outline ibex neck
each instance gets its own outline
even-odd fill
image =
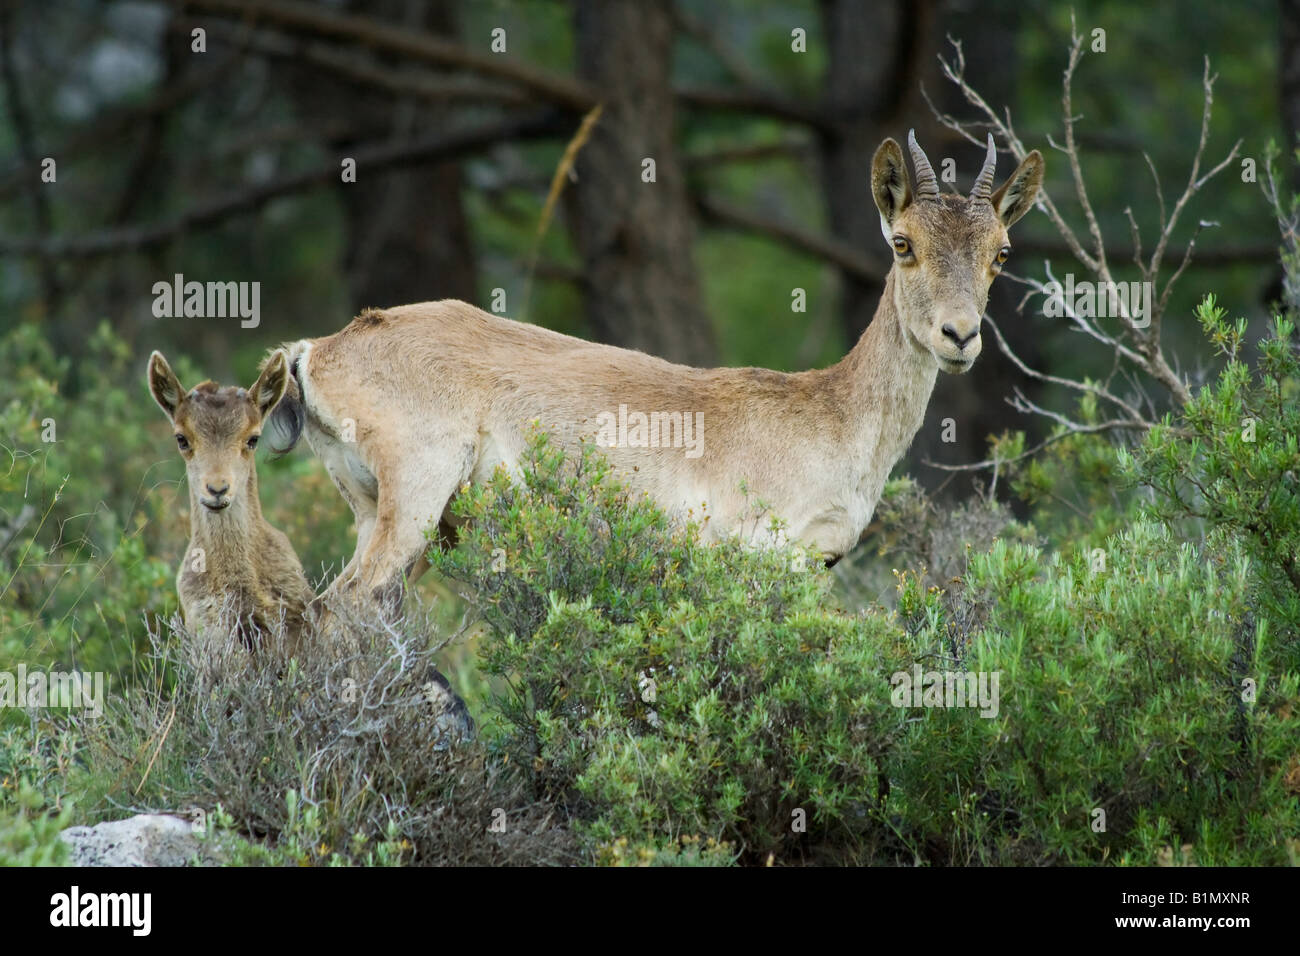
[[[896,295],[896,268],[891,268],[878,306],[872,321],[840,366],[847,402],[859,434],[858,446],[875,466],[884,465],[886,475],[906,451],[921,424],[937,378],[938,366],[932,355],[918,344],[907,330]]]
[[[191,487],[190,492],[191,540],[189,561],[194,559],[194,549],[201,548],[207,572],[219,575],[214,580],[223,586],[253,579],[255,575],[255,551],[263,522],[255,474],[228,507],[218,512],[211,511],[199,500],[197,492]]]

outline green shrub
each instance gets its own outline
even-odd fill
[[[470,521],[456,550],[431,556],[437,569],[472,586],[492,632],[480,649],[483,666],[502,681],[495,703],[502,716],[503,745],[512,759],[533,767],[536,787],[564,800],[608,858],[624,838],[643,856],[677,852],[682,835],[732,848],[741,861],[790,860],[817,853],[855,860],[889,837],[872,810],[886,788],[881,759],[903,726],[903,713],[890,705],[888,676],[901,661],[900,632],[882,617],[851,617],[826,609],[829,575],[808,565],[801,552],[785,549],[753,552],[734,542],[705,546],[694,527],[676,529],[645,499],[634,498],[612,478],[607,463],[589,445],[573,463],[540,435],[526,457],[521,485],[501,473],[457,498],[455,512]]]
[[[1129,466],[1136,479],[1156,492],[1151,511],[1167,523],[1194,521],[1204,528],[1222,531],[1241,543],[1253,563],[1249,594],[1274,627],[1279,657],[1292,671],[1300,671],[1300,360],[1293,319],[1279,316],[1261,344],[1254,374],[1241,357],[1245,320],[1229,323],[1211,295],[1196,310],[1203,329],[1227,363],[1214,385],[1202,388],[1186,406],[1177,422],[1168,417],[1134,454]]]
[[[156,519],[166,505],[165,496],[150,494],[152,484],[164,478],[152,467],[160,458],[156,438],[145,429],[138,398],[119,383],[134,380],[126,347],[103,326],[90,343],[91,355],[81,371],[90,396],[71,401],[59,391],[67,364],[56,360],[34,326],[20,325],[0,341],[0,441],[6,460],[0,470],[0,669],[23,661],[30,667],[61,666],[120,674],[130,669],[145,646],[148,622],[174,608],[173,566],[157,557],[164,545]]]
[[[796,550],[750,551],[733,542],[704,546],[692,526],[676,530],[643,499],[630,497],[591,448],[571,463],[540,436],[525,460],[521,484],[500,473],[483,487],[467,489],[453,507],[469,522],[455,551],[432,555],[436,567],[473,587],[490,630],[480,653],[497,679],[498,747],[531,770],[537,792],[562,800],[606,864],[676,862],[691,844],[718,848],[710,862],[852,861],[943,864],[1156,863],[1181,845],[1196,862],[1277,864],[1290,859],[1300,827],[1296,790],[1300,712],[1298,676],[1277,664],[1272,629],[1250,604],[1252,561],[1230,537],[1216,536],[1202,551],[1147,522],[1069,557],[1005,540],[969,554],[967,570],[945,590],[901,572],[897,614],[846,615],[829,606],[828,574],[805,566]],[[1000,707],[983,717],[977,708],[893,706],[890,678],[915,666],[1000,676]]]
[[[62,812],[52,815],[46,812],[39,793],[25,784],[18,786],[13,802],[17,805],[10,809],[0,809],[0,866],[66,866],[68,849],[59,836],[61,830],[70,825],[71,807],[65,807]]]
[[[75,823],[73,804],[63,795],[70,785],[69,774],[74,771],[72,756],[74,750],[71,735],[50,733],[50,728],[36,724],[22,729],[12,728],[0,730],[0,866],[54,866],[66,864],[67,848],[58,835],[62,829]]]
[[[166,635],[154,635],[153,668],[110,699],[101,719],[76,714],[77,760],[92,770],[79,783],[82,812],[115,812],[122,805],[202,809],[209,820],[210,855],[235,864],[332,866],[408,864],[473,865],[569,863],[575,858],[572,837],[550,808],[524,795],[516,770],[488,757],[475,741],[446,747],[437,711],[430,708],[425,687],[439,643],[423,619],[392,623],[350,623],[355,647],[344,653],[321,645],[288,664],[248,658],[241,647],[215,648],[199,663],[179,650],[185,634],[175,621]],[[499,808],[507,825],[501,834],[490,829]]]
[[[1283,863],[1300,829],[1300,805],[1286,772],[1300,756],[1300,677],[1271,663],[1274,635],[1250,608],[1251,561],[1231,540],[1215,540],[1203,555],[1156,525],[1145,523],[1111,539],[1103,555],[1049,556],[1029,547],[999,543],[986,554],[974,556],[962,590],[982,606],[982,621],[959,643],[961,668],[1000,674],[1000,712],[994,720],[979,719],[972,711],[928,708],[896,749],[891,807],[917,858],[964,864],[1130,862],[1153,864],[1160,847],[1191,843],[1199,863]],[[949,603],[906,582],[899,612],[915,622],[916,637],[942,655],[951,644]]]

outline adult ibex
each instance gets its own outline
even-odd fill
[[[267,432],[278,451],[291,448],[303,431],[356,515],[357,551],[325,597],[359,589],[365,599],[399,596],[404,574],[414,578],[425,569],[426,528],[448,525],[448,501],[464,483],[483,481],[501,464],[515,472],[534,420],[571,446],[583,434],[596,438],[623,479],[674,515],[693,509],[710,537],[766,530],[751,518],[756,499],[785,521],[788,536],[832,562],[854,547],[869,522],[887,477],[920,427],[938,372],[965,373],[981,350],[979,330],[989,288],[1009,254],[1007,229],[1031,208],[1041,183],[1044,159],[1034,150],[996,192],[992,189],[996,152],[991,135],[985,162],[969,197],[942,193],[926,155],[908,135],[918,182],[913,192],[899,144],[887,138],[874,154],[872,191],[894,259],[874,320],[847,357],[829,368],[791,374],[756,368],[688,368],[631,350],[596,344],[489,314],[457,300],[364,311],[338,334],[285,346],[293,381]]]

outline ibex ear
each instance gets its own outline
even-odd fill
[[[900,145],[891,138],[886,138],[876,150],[872,163],[872,193],[881,217],[881,230],[887,242],[893,237],[892,227],[901,213],[912,201],[912,192]]]
[[[1008,227],[1025,215],[1033,205],[1042,182],[1044,167],[1043,157],[1038,150],[1033,150],[1022,161],[1010,178],[992,194],[990,201],[1003,224]]]
[[[156,350],[151,354],[148,366],[148,381],[152,396],[168,417],[172,420],[184,394],[184,390],[162,353]]]
[[[289,375],[286,354],[283,349],[277,349],[263,362],[259,377],[249,390],[249,396],[259,411],[260,416],[264,419],[275,407],[284,395],[287,388]]]

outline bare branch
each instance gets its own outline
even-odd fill
[[[963,472],[996,469],[1030,459],[1044,449],[1066,438],[1081,434],[1093,434],[1119,430],[1146,430],[1147,425],[1119,420],[1111,420],[1093,425],[1081,425],[1074,423],[1071,427],[1055,433],[1019,455],[1006,459],[988,459],[977,462],[957,465],[940,463],[927,459],[923,459],[924,464],[935,469],[951,472]]]
[[[953,63],[939,58],[945,77],[959,88],[966,100],[987,118],[987,122],[978,125],[992,128],[999,137],[1006,141],[1015,160],[1019,162],[1029,153],[1007,120],[1000,116],[964,79],[964,59],[960,42],[948,37],[956,51]],[[1036,205],[1043,209],[1078,261],[1091,271],[1099,271],[1099,263],[1084,247],[1058,210],[1046,189],[1040,189]],[[937,109],[926,94],[926,99],[939,122],[963,136],[976,145],[983,145],[983,140],[970,132],[963,123]]]
[[[1161,323],[1173,289],[1192,261],[1201,229],[1213,223],[1201,222],[1181,252],[1179,266],[1155,294],[1161,268],[1169,253],[1171,237],[1192,197],[1236,159],[1241,143],[1236,142],[1226,157],[1206,172],[1202,172],[1212,110],[1214,81],[1207,57],[1202,76],[1203,104],[1201,130],[1186,186],[1167,212],[1161,182],[1149,153],[1142,154],[1152,176],[1160,220],[1159,236],[1149,259],[1144,259],[1140,228],[1131,206],[1125,209],[1132,244],[1122,258],[1130,258],[1153,293],[1149,316],[1134,316],[1125,297],[1109,294],[1117,287],[1111,273],[1105,238],[1089,197],[1083,171],[1073,99],[1073,82],[1084,53],[1083,39],[1072,16],[1071,40],[1062,85],[1063,141],[1047,137],[1049,143],[1065,157],[1090,239],[1088,249],[1061,215],[1046,188],[1040,190],[1037,201],[1064,242],[1063,247],[1030,240],[1026,246],[1055,255],[1071,255],[1099,280],[1098,290],[1109,296],[1106,311],[1120,319],[1123,328],[1115,335],[1104,332],[1088,315],[1079,315],[1070,303],[1063,302],[1062,313],[1073,326],[1112,351],[1113,362],[1107,383],[1119,375],[1130,378],[1122,362],[1163,386],[1177,406],[1188,403],[1191,394],[1182,376],[1173,369],[1161,345]],[[988,128],[1007,143],[1012,155],[1021,160],[1027,151],[1014,129],[1009,111],[999,114],[965,81],[965,62],[960,43],[950,38],[955,52],[950,60],[939,58],[945,78],[954,83],[981,118],[969,123],[943,113],[929,103],[939,121],[975,145],[984,139],[973,131]],[[1121,399],[1108,388],[1048,375],[1029,368],[1011,353],[994,325],[1001,347],[1023,373],[1033,378],[1094,395],[1123,410],[1125,417],[1112,427],[1150,427],[1155,417],[1154,403],[1139,387],[1142,402],[1153,407],[1151,415],[1141,414],[1133,403]],[[1206,258],[1207,264],[1270,260],[1275,250],[1259,245],[1219,251]],[[1009,277],[1030,287],[1020,304],[1021,311],[1033,294],[1060,296],[1044,282],[1013,276]],[[1063,425],[1069,419],[1033,405],[1020,394],[1012,403]],[[1053,285],[1056,281],[1047,262],[1047,277]]]
[[[1073,11],[1071,17],[1072,43],[1067,67],[1064,73],[1062,103],[1066,153],[1077,195],[1090,233],[1093,239],[1093,251],[1096,262],[1095,271],[1109,280],[1104,241],[1098,221],[1090,203],[1081,167],[1074,129],[1075,118],[1072,107],[1072,86],[1074,73],[1083,55],[1084,37],[1077,32]]]
[[[519,106],[531,104],[535,100],[525,89],[462,77],[430,77],[426,74],[406,73],[390,64],[379,64],[369,58],[348,54],[326,43],[312,43],[266,29],[250,32],[243,26],[215,24],[208,28],[213,39],[237,38],[250,51],[258,55],[307,65],[326,72],[359,86],[382,90],[397,96],[412,96],[418,99],[438,103],[510,105]]]
[[[1150,274],[1153,279],[1159,271],[1170,237],[1184,207],[1206,182],[1225,168],[1236,156],[1241,144],[1241,139],[1236,142],[1227,157],[1202,178],[1197,177],[1208,140],[1213,98],[1213,84],[1217,76],[1211,76],[1208,56],[1204,60],[1203,81],[1203,106],[1201,130],[1198,145],[1194,155],[1187,186],[1176,202],[1162,233],[1150,264]]]
[[[774,239],[802,252],[821,259],[858,278],[873,282],[882,281],[888,269],[875,264],[855,246],[824,237],[798,227],[763,217],[707,196],[699,196],[696,201],[701,213],[708,219],[721,225],[748,231]]]
[[[596,104],[599,95],[575,79],[505,57],[475,52],[453,41],[401,26],[393,26],[362,16],[334,12],[324,7],[295,0],[171,0],[188,11],[205,11],[272,25],[287,31],[344,41],[348,43],[503,80],[519,85],[549,102],[584,113]]]
[[[758,113],[823,131],[830,131],[833,127],[827,117],[816,108],[765,90],[748,88],[742,89],[679,86],[674,89],[675,96],[684,104],[699,109],[709,109],[725,111]]]
[[[1121,409],[1134,421],[1145,421],[1136,408],[1104,388],[1088,382],[1082,382],[1044,373],[1030,367],[1013,351],[998,327],[991,317],[985,315],[984,319],[994,331],[999,348],[1017,367],[1021,372],[1031,378],[1094,396],[1110,403]]]
[[[787,160],[800,161],[811,156],[812,145],[805,140],[791,137],[780,140],[750,143],[717,148],[706,151],[690,153],[682,158],[689,169],[704,169],[724,164],[758,162],[773,160]]]

